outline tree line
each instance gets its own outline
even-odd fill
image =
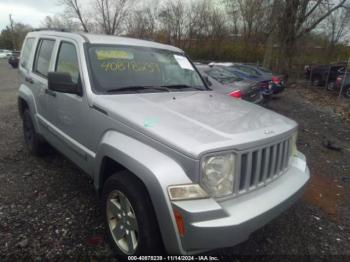
[[[157,0],[147,0],[143,1],[129,0],[92,0],[88,1],[74,0],[59,0],[59,4],[64,5],[65,13],[45,18],[42,23],[42,27],[53,28],[66,28],[73,31],[77,30],[95,33],[102,33],[110,35],[122,35],[157,41],[177,46],[188,52],[193,59],[250,62],[259,62],[268,67],[272,67],[280,71],[288,71],[292,69],[293,65],[318,61],[327,61],[344,60],[349,53],[349,49],[342,43],[350,33],[350,0]]]

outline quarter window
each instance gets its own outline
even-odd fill
[[[70,43],[64,42],[63,42],[60,47],[57,59],[56,67],[55,71],[60,72],[69,73],[74,83],[78,83],[79,73],[79,66],[78,62],[76,49],[74,45]]]
[[[34,71],[42,76],[47,77],[48,72],[51,58],[54,45],[55,41],[51,40],[43,39],[44,40],[40,40],[39,46],[36,55],[34,66]]]
[[[33,46],[34,42],[34,38],[27,38],[23,46],[22,51],[22,55],[20,60],[21,62],[21,66],[27,69],[28,69],[28,62]]]

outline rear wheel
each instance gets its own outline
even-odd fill
[[[330,82],[326,85],[328,86],[326,87],[328,91],[335,91],[336,88],[335,83],[336,82]]]
[[[321,86],[321,77],[319,76],[316,76],[312,77],[312,86]]]
[[[163,247],[159,230],[151,201],[141,182],[134,178],[130,172],[124,171],[115,174],[106,181],[104,187],[102,197],[105,221],[107,232],[107,236],[111,246],[119,258],[124,259],[130,255],[143,255],[147,254],[151,255],[163,253]]]
[[[345,97],[350,98],[350,85],[345,87],[344,88],[343,93]]]
[[[40,136],[36,131],[33,122],[30,112],[27,108],[24,112],[23,115],[23,132],[25,144],[27,148],[30,153],[36,156],[40,156],[44,154],[46,152],[47,146],[45,142],[43,142]]]

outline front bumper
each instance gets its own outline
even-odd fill
[[[213,199],[207,199],[187,201],[177,201],[172,203],[174,209],[178,210],[181,214],[185,223],[185,235],[181,239],[182,248],[188,253],[196,253],[219,248],[233,246],[246,240],[251,233],[263,226],[280,214],[295,202],[301,195],[310,175],[304,157],[300,153],[299,157],[293,157],[290,167],[286,173],[273,182],[264,187],[237,198],[227,200],[220,202]]]

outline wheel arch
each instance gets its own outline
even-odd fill
[[[36,130],[40,133],[39,125],[35,116],[37,112],[37,109],[34,95],[31,89],[22,83],[19,89],[17,100],[18,104],[18,108],[20,116],[23,117],[23,113],[25,109],[29,110],[31,115],[33,118],[33,123],[35,127]]]
[[[164,245],[167,251],[174,254],[185,253],[181,245],[181,241],[177,231],[176,224],[172,209],[172,205],[168,197],[167,188],[169,184],[179,184],[192,183],[178,163],[164,154],[141,142],[126,135],[113,131],[109,131],[103,136],[96,155],[96,165],[94,177],[94,182],[97,192],[101,192],[105,181],[113,174],[118,171],[127,170],[132,174],[141,182],[150,198],[157,218]]]

